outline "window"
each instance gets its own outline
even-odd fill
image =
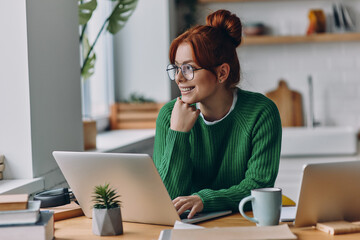
[[[113,63],[113,36],[104,29],[95,46],[96,61],[94,74],[88,79],[82,81],[82,92],[83,96],[82,101],[82,113],[84,118],[90,118],[97,121],[98,130],[101,131],[107,127],[110,108],[110,104],[114,102],[114,86]],[[91,45],[93,43],[102,25],[111,12],[112,10],[112,5],[110,1],[98,1],[97,9],[94,12],[92,17],[88,23],[87,30],[87,34]]]

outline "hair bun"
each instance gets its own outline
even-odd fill
[[[221,29],[227,33],[236,47],[240,45],[242,38],[242,25],[240,19],[234,14],[227,10],[219,10],[207,16],[206,20],[206,24],[209,26],[216,28]]]

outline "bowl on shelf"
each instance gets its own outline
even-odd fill
[[[255,23],[248,23],[244,25],[243,31],[246,37],[247,36],[251,36],[264,35],[266,32],[266,27],[263,23],[257,22],[253,22]]]

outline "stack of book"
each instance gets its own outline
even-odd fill
[[[340,31],[353,31],[355,28],[355,24],[353,19],[348,10],[346,6],[341,3],[333,3],[333,13],[335,28],[335,30]]]
[[[5,167],[4,162],[5,158],[3,154],[2,156],[0,153],[0,180],[4,179],[3,178],[3,172]]]
[[[29,201],[29,197],[28,194],[14,194],[12,195],[0,195],[0,239],[15,240],[19,239],[50,240],[54,238],[54,221],[53,212],[47,211],[40,211],[40,201]]]

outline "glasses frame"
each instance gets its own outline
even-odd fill
[[[195,71],[201,70],[205,68],[196,68],[191,65],[187,63],[186,63],[179,66],[178,66],[175,64],[168,64],[167,68],[166,70],[170,79],[170,80],[175,81],[176,75],[179,74],[179,69],[180,69],[183,76],[187,81],[190,81],[194,79]],[[189,66],[192,71],[192,75],[191,79],[188,79],[184,73],[183,70],[183,66]],[[169,71],[173,70],[176,69],[176,71],[174,76],[172,79],[171,73],[170,75]],[[170,69],[169,68],[169,67],[174,67]]]

